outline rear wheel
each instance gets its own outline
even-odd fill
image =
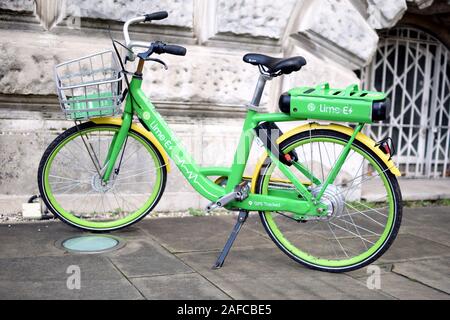
[[[397,180],[379,157],[358,140],[351,145],[351,152],[333,184],[328,187],[321,200],[328,204],[328,217],[300,220],[292,214],[285,212],[260,212],[261,220],[267,232],[280,249],[294,260],[311,268],[323,271],[336,272],[349,271],[360,268],[373,262],[387,250],[394,240],[399,230],[402,215],[401,194]],[[299,157],[299,161],[306,166],[315,176],[324,181],[349,139],[347,135],[330,130],[313,130],[298,134],[282,142],[280,146],[285,154],[295,149]],[[279,193],[281,188],[295,192],[293,184],[276,182],[285,177],[268,158],[259,173],[256,185],[256,193],[264,194]],[[314,196],[318,194],[321,187],[311,182],[311,178],[298,173],[298,178],[306,183]]]
[[[72,226],[86,230],[97,231],[110,231],[126,227],[140,220],[156,206],[164,190],[167,177],[166,165],[162,156],[150,141],[136,131],[130,130],[125,147],[121,152],[116,164],[116,170],[107,184],[103,183],[95,164],[97,162],[102,167],[105,163],[110,145],[121,126],[113,125],[99,125],[88,122],[69,129],[56,138],[49,146],[42,157],[38,172],[38,183],[42,198],[49,210],[65,222]]]

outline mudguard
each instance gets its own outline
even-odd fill
[[[154,137],[152,133],[146,130],[142,125],[133,122],[131,128],[148,139],[156,148],[161,154],[163,158],[165,167],[166,165],[167,172],[170,172],[170,162],[166,152],[158,140]],[[97,124],[111,124],[120,126],[122,123],[122,118],[107,117],[102,118],[94,118],[90,120]]]

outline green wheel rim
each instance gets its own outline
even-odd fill
[[[161,189],[162,181],[162,163],[151,146],[142,138],[130,131],[128,135],[134,138],[144,146],[151,156],[153,160],[157,165],[155,186],[151,194],[148,199],[140,209],[132,213],[121,219],[106,222],[90,221],[81,219],[66,211],[57,201],[52,191],[49,181],[49,171],[55,157],[64,146],[71,141],[80,136],[81,133],[85,134],[95,131],[118,131],[120,128],[110,127],[96,127],[92,128],[86,129],[76,134],[74,134],[60,143],[50,156],[46,163],[44,173],[44,184],[46,196],[53,208],[55,210],[66,220],[78,226],[95,230],[104,230],[113,229],[130,224],[141,217],[152,205],[157,198]]]
[[[318,258],[308,253],[301,250],[294,245],[286,238],[278,227],[270,211],[262,213],[272,234],[284,248],[298,258],[310,264],[317,266],[335,268],[354,266],[366,260],[374,255],[383,245],[388,238],[393,227],[394,219],[394,213],[395,204],[391,186],[382,169],[371,156],[353,144],[351,149],[358,153],[373,165],[379,174],[385,187],[389,191],[387,195],[390,208],[384,231],[380,237],[370,249],[356,256],[349,259],[335,260]],[[345,142],[337,139],[321,137],[319,138],[305,139],[291,145],[283,151],[287,153],[304,144],[312,142],[331,142],[345,145]],[[275,168],[273,162],[265,173],[262,188],[262,193],[267,195],[270,178]]]

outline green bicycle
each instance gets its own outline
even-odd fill
[[[401,175],[391,159],[393,148],[389,140],[376,143],[361,132],[365,124],[384,119],[389,112],[389,104],[384,93],[361,91],[356,85],[343,89],[333,89],[326,84],[310,88],[295,88],[280,97],[280,113],[260,113],[259,105],[266,82],[275,77],[298,71],[307,63],[302,57],[283,59],[257,54],[247,54],[243,61],[259,67],[260,75],[253,99],[249,105],[233,163],[230,167],[198,167],[142,90],[144,64],[147,60],[166,65],[153,54],[186,55],[186,48],[157,41],[150,44],[129,40],[129,25],[167,18],[167,12],[158,12],[128,20],[124,25],[125,47],[128,53],[123,63],[113,39],[114,51],[108,51],[60,64],[55,68],[59,99],[66,118],[75,121],[75,126],[64,132],[51,143],[43,155],[38,172],[38,184],[43,201],[50,211],[69,225],[85,230],[103,232],[121,229],[139,221],[156,206],[164,191],[170,166],[169,156],[192,187],[200,194],[211,201],[206,210],[222,208],[239,212],[236,224],[214,267],[220,268],[249,212],[258,212],[265,230],[278,247],[292,259],[313,269],[332,272],[350,271],[372,263],[388,249],[398,233],[402,214],[401,193],[396,177]],[[284,134],[275,123],[293,121],[312,119],[356,123],[353,127],[335,124],[307,123]],[[250,178],[243,175],[254,140],[266,149]],[[124,64],[136,60],[138,65],[129,82]],[[125,101],[122,117],[117,117],[122,101]],[[145,52],[135,53],[135,48],[145,48]],[[132,122],[135,115],[141,124]],[[122,91],[122,82],[127,84]]]

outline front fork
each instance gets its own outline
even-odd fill
[[[113,138],[106,158],[103,167],[102,179],[104,183],[108,183],[114,170],[117,160],[122,149],[125,143],[130,129],[132,124],[133,115],[124,111],[122,119],[123,121],[121,127],[118,132],[115,133]]]

